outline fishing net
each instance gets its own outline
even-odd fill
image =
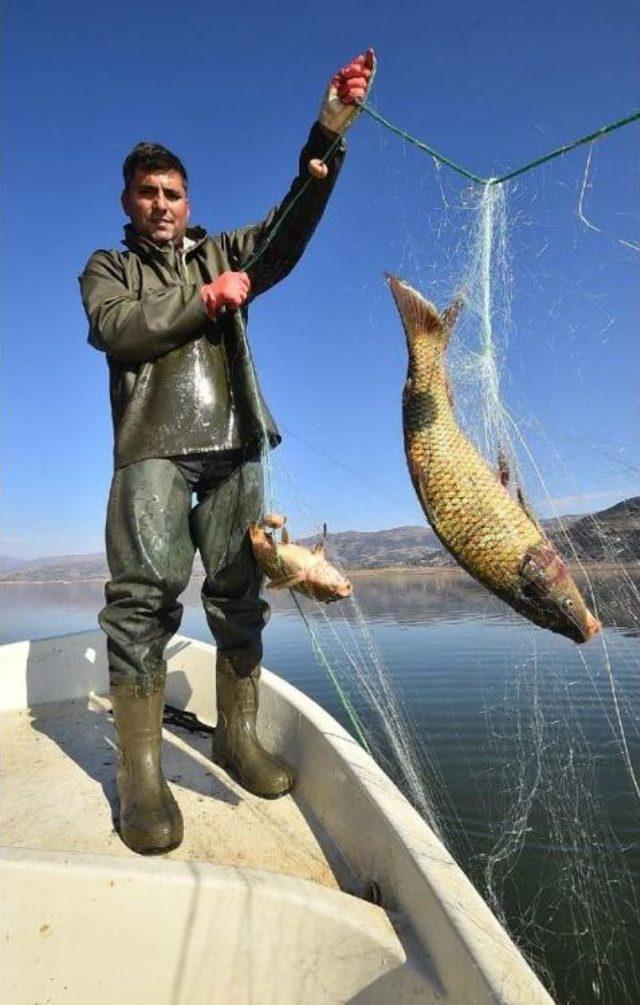
[[[363,240],[375,242],[382,215],[393,214],[397,241],[381,250],[381,266],[403,277],[442,309],[459,293],[466,303],[448,349],[447,364],[459,424],[493,467],[502,453],[512,475],[572,566],[590,608],[601,618],[606,630],[583,649],[528,624],[487,595],[472,594],[474,641],[465,671],[450,679],[451,695],[443,700],[448,661],[429,652],[429,627],[421,625],[423,657],[407,654],[401,669],[421,675],[425,706],[434,712],[419,723],[408,712],[402,672],[385,657],[357,597],[327,607],[296,595],[293,599],[319,666],[331,684],[341,719],[393,778],[450,849],[559,1003],[640,1001],[639,712],[640,567],[626,523],[616,535],[610,519],[592,517],[587,540],[572,535],[576,511],[598,510],[637,493],[637,459],[616,429],[628,421],[638,384],[627,359],[616,376],[620,350],[637,319],[619,314],[618,299],[628,304],[638,268],[638,225],[628,153],[637,161],[636,127],[530,171],[498,185],[465,178],[363,119],[359,126],[376,169],[366,176],[371,210]],[[288,513],[291,528],[319,535],[327,503],[314,481],[289,470],[287,448],[264,454],[266,509]],[[355,276],[344,295],[362,302],[363,348],[386,354],[390,374],[401,374],[406,364],[404,337],[381,280]],[[363,492],[381,497],[381,526],[388,511],[384,488],[370,467],[334,457],[319,412],[313,462],[318,470],[341,466]],[[440,765],[439,740],[455,733],[455,688],[473,708],[474,736],[464,736],[445,773]],[[400,437],[400,381],[380,397],[379,410]],[[251,329],[260,375],[276,365],[274,352]],[[430,585],[410,587],[426,610]],[[604,413],[601,398],[613,385],[620,391]],[[326,409],[345,407],[324,388]],[[304,482],[314,485],[311,505]]]

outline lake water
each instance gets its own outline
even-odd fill
[[[288,594],[270,594],[275,609],[265,635],[265,664],[296,685],[352,729],[326,671],[329,666],[352,703],[382,764],[419,807],[425,795],[407,787],[408,765],[399,762],[397,738],[383,726],[395,711],[394,693],[407,721],[412,754],[432,814],[446,843],[560,1002],[640,1003],[640,802],[634,792],[629,765],[640,775],[640,606],[638,599],[639,575],[614,570],[593,579],[606,631],[584,648],[528,625],[463,575],[445,572],[359,574],[355,581],[359,609],[350,603],[320,609],[303,601],[306,625]],[[2,641],[42,637],[94,628],[103,597],[100,583],[28,585],[1,587]],[[210,640],[199,602],[197,582],[184,594],[183,633]],[[324,655],[324,668],[313,653],[310,630]],[[353,685],[360,675],[371,693]]]

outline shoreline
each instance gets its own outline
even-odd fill
[[[475,582],[474,577],[458,566],[444,565],[442,566],[390,566],[370,568],[344,568],[345,574],[355,579],[365,579],[382,576],[427,576],[468,577]],[[567,563],[571,572],[577,574],[627,572],[636,572],[640,574],[640,562],[632,563],[616,563],[600,561],[582,563],[572,562]],[[38,585],[63,586],[81,585],[92,583],[105,584],[108,577],[94,577],[72,579],[0,579],[0,587],[11,586],[34,586]],[[205,579],[204,573],[194,573],[189,581]]]

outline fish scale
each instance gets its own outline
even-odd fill
[[[541,543],[545,539],[533,522],[510,496],[473,445],[461,432],[455,420],[447,389],[442,350],[426,335],[416,340],[410,362],[409,376],[403,397],[405,428],[405,447],[413,482],[434,531],[459,562],[496,592],[503,592],[513,586],[523,557],[528,548]],[[430,398],[431,408],[424,400]]]
[[[587,641],[601,626],[586,607],[564,563],[529,512],[508,493],[497,467],[494,472],[457,424],[445,368],[446,347],[461,304],[456,302],[440,316],[437,309],[407,284],[390,275],[389,284],[402,318],[409,350],[408,375],[403,394],[403,419],[405,450],[412,481],[426,515],[437,536],[461,566],[495,594],[536,623],[566,635],[578,642]]]

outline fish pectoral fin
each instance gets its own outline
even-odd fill
[[[267,585],[267,589],[279,590],[293,587],[304,580],[305,576],[305,572],[298,572],[288,577],[271,581]]]
[[[417,465],[410,462],[409,466],[411,478],[418,498],[426,515],[429,508],[429,496],[428,491],[427,478],[423,470]]]

